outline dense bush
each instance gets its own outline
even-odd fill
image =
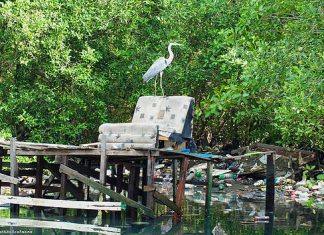
[[[4,1],[0,8],[0,124],[1,133],[8,132],[25,140],[68,143],[76,143],[96,141],[98,126],[104,122],[129,121],[138,96],[154,94],[153,82],[143,86],[141,77],[155,59],[166,54],[167,42],[176,41],[185,45],[174,49],[176,55],[175,62],[163,73],[166,95],[189,95],[196,98],[195,136],[199,143],[212,145],[221,144],[243,145],[256,141],[285,145],[296,147],[324,149],[323,117],[324,112],[323,95],[323,7],[320,0],[306,1],[278,1],[245,0],[239,1],[217,0],[169,0],[159,1],[153,0],[103,1],[69,0],[65,1],[43,0]]]

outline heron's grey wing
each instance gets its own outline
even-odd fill
[[[148,82],[150,80],[162,71],[168,66],[167,61],[164,57],[160,57],[162,58],[157,59],[151,66],[145,74],[144,73],[143,80],[144,82]]]

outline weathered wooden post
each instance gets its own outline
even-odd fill
[[[212,181],[213,163],[210,161],[208,161],[207,164],[207,175],[206,190],[205,209],[205,234],[211,234],[211,226],[210,222],[211,208],[211,201],[212,185]]]
[[[176,159],[175,158],[172,162],[172,170],[173,186],[173,202],[177,201],[176,200],[177,184],[177,168],[178,164],[176,163],[178,163]]]
[[[89,201],[90,200],[89,196],[90,192],[90,188],[89,186],[84,184],[84,199],[85,201]],[[87,170],[88,170],[87,175],[88,178],[90,175],[89,173],[91,169],[91,162],[90,157],[89,159],[85,159],[85,161],[84,165]]]
[[[139,191],[138,193],[139,181],[139,174],[140,172],[139,167],[135,166],[131,166],[130,169],[129,181],[128,186],[128,198],[132,199],[137,202],[138,201],[138,197]],[[137,209],[135,208],[129,208],[129,214],[131,217],[134,222],[137,218]]]
[[[266,204],[265,215],[270,217],[269,218],[269,223],[265,225],[264,235],[272,235],[273,233],[273,229],[274,209],[275,189],[275,159],[276,155],[275,152],[271,152],[273,153],[267,155],[267,161],[266,182]]]
[[[179,207],[181,212],[182,212],[182,208],[184,197],[185,182],[186,178],[186,173],[188,168],[189,160],[185,155],[181,161],[181,169],[179,179],[178,188],[176,196],[176,200],[175,202],[177,207]],[[182,215],[178,213],[174,213],[173,220],[174,222],[178,222],[182,219],[181,218]]]
[[[0,174],[2,174],[3,159],[3,150],[0,146]],[[1,185],[2,181],[0,181],[0,196],[1,194]]]
[[[106,136],[104,133],[101,137],[101,145],[100,152],[101,156],[100,161],[100,174],[99,179],[100,183],[104,186],[106,186],[107,174],[107,163],[106,144]],[[98,214],[99,219],[98,217],[99,222],[101,219],[101,225],[103,224],[105,219],[106,219],[106,213],[103,211],[99,211]],[[102,193],[100,193],[99,196],[99,201],[105,201],[106,197],[106,195]]]
[[[147,192],[146,194],[145,189],[147,185],[147,165],[148,161],[146,160],[143,161],[142,176],[142,188],[143,192],[142,197],[142,204],[145,205],[146,205],[147,199]]]
[[[155,157],[151,155],[151,152],[149,152],[149,155],[147,159],[147,186],[145,191],[147,191],[146,198],[146,206],[150,208],[150,209],[154,209],[154,200],[153,196],[154,192],[153,186],[154,182],[154,171],[155,161]]]
[[[16,152],[16,138],[11,138],[10,143],[10,176],[14,178],[18,178],[18,166]],[[19,196],[19,190],[18,185],[14,184],[11,184],[11,195],[14,196]],[[10,208],[11,208],[11,212],[15,213],[19,213],[19,206],[17,205],[11,205]]]
[[[275,188],[275,156],[276,156],[275,152],[271,152],[273,153],[267,155],[267,161],[266,180],[266,215],[273,215],[274,210],[274,206]]]
[[[117,193],[121,193],[123,188],[122,189],[123,179],[123,164],[118,164],[117,167],[117,175],[116,190]]]
[[[43,160],[43,156],[37,156],[36,171],[36,176],[35,193],[35,198],[41,198],[42,196],[42,190],[43,172],[44,165]],[[35,211],[36,213],[40,213],[41,209],[40,207],[35,207]]]
[[[61,200],[65,200],[66,199],[67,187],[67,175],[63,173],[61,173],[61,181],[60,198]],[[61,160],[61,164],[67,166],[68,162],[68,157],[66,156],[62,156]],[[65,214],[66,210],[67,209],[61,208],[60,209],[60,215],[63,216]]]

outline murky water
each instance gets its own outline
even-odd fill
[[[324,210],[319,210],[313,211],[312,209],[298,205],[293,202],[288,202],[277,197],[273,223],[255,223],[253,218],[264,215],[264,200],[262,197],[252,198],[248,195],[238,195],[234,193],[213,193],[210,220],[205,214],[204,199],[205,195],[199,190],[195,190],[186,192],[188,199],[185,204],[183,221],[176,225],[172,225],[172,216],[164,206],[159,206],[157,209],[159,216],[157,220],[145,222],[133,222],[124,219],[120,220],[109,218],[105,221],[110,227],[121,228],[122,234],[205,234],[209,231],[213,234],[221,235],[230,234],[236,235],[241,234],[313,234],[324,234]],[[87,213],[83,212],[79,213],[75,210],[68,210],[66,216],[62,217],[57,214],[59,210],[53,210],[47,209],[36,215],[33,210],[28,209],[21,207],[18,219],[34,219],[41,220],[62,221],[83,224],[99,224],[98,218],[94,212]],[[70,231],[53,228],[35,228],[23,226],[0,226],[0,234],[96,234],[69,230]],[[10,214],[9,208],[0,208],[0,222],[5,218],[18,218]]]

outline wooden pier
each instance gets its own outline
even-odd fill
[[[11,203],[11,212],[18,212],[20,205],[32,206],[38,209],[42,207],[53,207],[61,208],[59,213],[64,214],[67,208],[98,211],[100,217],[105,216],[108,210],[110,214],[120,216],[116,211],[121,211],[122,204],[126,205],[126,215],[134,221],[136,220],[139,210],[147,220],[156,218],[155,203],[161,203],[173,211],[173,222],[178,223],[181,219],[184,200],[185,182],[190,160],[207,162],[207,187],[205,205],[206,220],[205,229],[209,232],[211,227],[209,223],[211,196],[213,161],[217,161],[217,157],[204,158],[199,155],[172,150],[158,149],[106,149],[105,144],[97,143],[78,146],[51,144],[43,144],[19,142],[13,138],[9,141],[0,141],[0,186],[11,186],[11,196],[0,196],[0,203]],[[155,164],[160,160],[169,159],[172,171],[173,185],[173,194],[172,199],[157,191],[154,184]],[[267,194],[266,209],[267,213],[272,213],[274,209],[274,152],[264,152],[268,156],[267,175]],[[19,188],[34,189],[30,199],[19,195]],[[36,160],[30,163],[19,163],[20,156],[30,157]],[[90,194],[89,187],[100,192],[99,199]],[[24,177],[35,178],[35,182],[25,182]],[[49,176],[45,181],[43,171],[51,172]],[[125,168],[129,171],[128,177],[124,177]],[[80,227],[83,232],[89,228]],[[112,174],[106,174],[109,168]],[[6,163],[3,158],[11,160]],[[54,226],[60,227],[64,225],[58,224]],[[33,222],[25,221],[28,225]]]
[[[189,159],[210,161],[210,159],[198,157],[191,154],[161,149],[120,149],[112,150],[105,149],[105,145],[100,143],[78,146],[51,144],[42,144],[23,142],[19,142],[12,138],[10,142],[6,141],[0,141],[0,174],[1,186],[11,186],[11,197],[0,198],[4,202],[10,202],[14,211],[18,211],[18,205],[25,205],[38,207],[45,206],[66,208],[65,203],[57,203],[63,200],[85,201],[93,200],[89,195],[89,187],[99,191],[103,196],[101,203],[112,203],[113,202],[104,202],[108,196],[110,201],[126,204],[130,216],[135,220],[138,208],[148,218],[155,218],[155,203],[164,204],[173,211],[175,220],[180,221],[184,195],[185,180]],[[154,183],[155,163],[160,159],[171,159],[174,165],[179,165],[180,172],[177,167],[173,167],[173,177],[177,179],[173,183],[174,200],[170,199],[155,189]],[[24,199],[19,197],[19,188],[34,189],[33,200]],[[84,209],[109,210],[109,204],[103,205],[101,209],[98,203],[96,209],[86,204],[78,203],[78,209]],[[21,156],[36,158],[34,163],[18,163]],[[20,179],[25,176],[35,178],[35,182],[27,183]],[[42,175],[45,170],[52,174],[45,182]],[[8,171],[8,163],[2,161],[6,156],[10,156],[10,171]],[[128,179],[122,176],[126,168],[130,171]],[[111,175],[106,174],[108,168],[113,169]],[[36,198],[46,198],[46,202],[41,200]],[[59,196],[49,196],[54,193]],[[120,205],[111,210],[115,211]]]

